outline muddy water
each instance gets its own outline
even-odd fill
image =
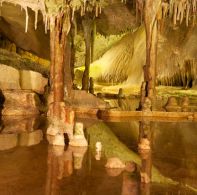
[[[197,123],[191,122],[175,122],[171,123],[157,122],[150,122],[151,130],[152,153],[151,158],[153,168],[158,171],[159,177],[154,176],[155,172],[151,172],[156,179],[152,184],[144,184],[140,182],[140,173],[141,165],[139,164],[140,156],[137,149],[140,122],[131,120],[127,122],[103,122],[99,121],[94,123],[85,122],[87,136],[91,147],[86,148],[60,147],[52,147],[48,145],[47,139],[45,133],[45,125],[40,120],[27,118],[23,119],[4,119],[4,125],[1,129],[0,138],[0,195],[32,195],[54,195],[58,194],[73,195],[124,195],[153,194],[157,195],[164,194],[196,194],[197,184],[197,173],[196,169],[197,165]],[[105,168],[106,160],[111,157],[117,157],[115,156],[135,162],[132,168],[128,169],[113,169]],[[103,149],[100,156],[95,152],[94,141],[101,141],[103,144]],[[163,182],[158,183],[163,177],[168,178]],[[109,146],[111,144],[118,147],[116,149]],[[106,139],[109,144],[105,146]],[[91,138],[92,134],[97,136]],[[98,136],[100,140],[97,140]]]

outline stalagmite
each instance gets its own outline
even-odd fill
[[[75,129],[73,138],[74,139],[70,140],[69,144],[70,146],[74,146],[87,147],[88,145],[87,141],[84,135],[83,128],[83,123],[81,123],[77,122],[75,125]]]

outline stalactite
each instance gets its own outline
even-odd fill
[[[47,35],[47,31],[48,27],[47,28],[48,22],[48,16],[46,14],[45,19],[45,32]]]
[[[103,7],[99,6],[99,14],[103,13],[102,12],[102,8]]]
[[[26,18],[25,29],[26,34],[28,30],[28,22],[29,20],[28,9],[29,8],[25,7]]]
[[[162,5],[162,18],[166,18],[169,10],[169,4],[167,2],[163,2]]]
[[[178,2],[174,3],[173,14],[173,24],[176,25],[177,16],[178,8],[178,3],[176,3]]]
[[[96,5],[95,10],[95,14],[97,18],[98,16],[98,8],[99,10],[98,5]]]
[[[83,16],[83,7],[81,5],[80,15]]]
[[[73,21],[74,20],[75,8],[75,6],[72,10],[72,15],[71,20]]]
[[[86,0],[84,0],[84,7],[86,7]]]
[[[197,0],[192,0],[192,8],[194,14],[197,10]]]
[[[35,13],[35,22],[34,27],[35,25],[35,31],[37,28],[38,16],[38,10],[36,10]]]
[[[144,7],[144,1],[142,0],[136,0],[136,22],[138,22],[139,12],[140,14],[140,23],[142,24],[143,17]]]
[[[173,24],[176,25],[178,20],[181,24],[185,16],[186,23],[186,27],[187,25],[188,27],[190,18],[195,18],[196,16],[196,12],[197,0],[170,0],[169,3],[169,16],[173,18]]]
[[[187,3],[186,8],[186,26],[190,25],[189,24],[189,15],[190,9],[190,5],[191,4]]]

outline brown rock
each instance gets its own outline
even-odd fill
[[[0,64],[0,88],[4,90],[7,89],[20,89],[20,84],[19,80],[20,76],[19,71],[17,69],[4,65]]]
[[[24,70],[23,69],[20,73],[21,77],[20,78],[21,88],[27,90],[31,90],[36,92],[42,94],[44,93],[44,89],[48,82],[48,79],[43,77],[40,73],[32,71]]]
[[[74,90],[73,93],[73,97],[71,101],[72,105],[73,105],[77,107],[85,107],[98,108],[102,109],[103,107],[103,109],[107,107],[107,105],[105,101],[100,99],[93,95],[82,90]]]
[[[30,91],[26,90],[5,90],[4,89],[3,94],[5,98],[4,107],[2,111],[2,115],[34,115],[39,114],[39,109],[38,111],[37,104],[39,99],[37,95],[34,93]]]
[[[181,107],[179,106],[175,97],[171,96],[172,97],[169,97],[167,102],[165,106],[166,111],[171,112],[180,112],[181,111]]]

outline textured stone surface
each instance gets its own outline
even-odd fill
[[[36,94],[30,91],[26,90],[5,90],[4,89],[3,94],[5,98],[4,107],[2,111],[2,115],[32,115],[39,114],[39,111],[36,105],[38,102],[37,103],[38,98]]]
[[[47,84],[48,83],[48,79],[43,77],[41,74],[33,71],[22,70],[20,73],[21,77],[20,78],[21,88],[23,89],[32,90],[38,93],[43,94],[44,92],[44,88]]]
[[[74,90],[73,93],[73,99],[71,100],[72,104],[76,107],[86,107],[97,108],[101,108],[99,109],[105,108],[107,107],[107,103],[104,100],[100,99],[93,95],[82,90]]]
[[[20,83],[19,81],[20,75],[18,70],[14,68],[1,64],[0,65],[0,89],[20,89]]]
[[[48,79],[43,77],[40,73],[34,71],[26,70],[21,70],[21,71],[6,65],[0,64],[0,89],[4,90],[15,89],[20,89],[31,90],[41,94],[45,93],[44,92],[44,88],[47,84],[48,83]]]

